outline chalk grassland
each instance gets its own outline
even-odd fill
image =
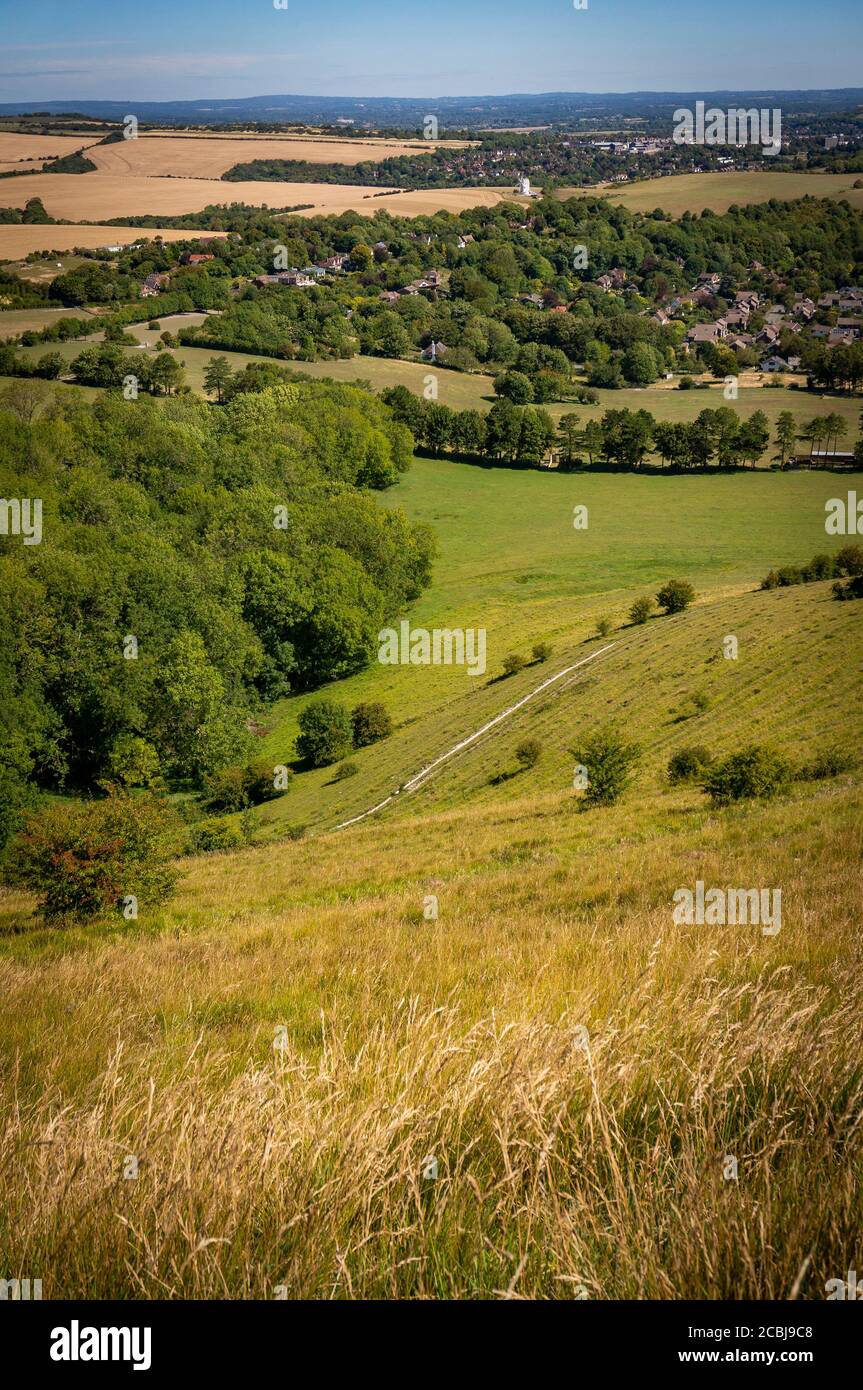
[[[860,616],[832,600],[828,584],[766,594],[756,591],[761,577],[774,565],[799,562],[842,543],[824,535],[824,502],[846,489],[836,477],[806,474],[694,479],[540,475],[421,460],[387,500],[434,527],[440,548],[432,585],[408,614],[414,628],[486,628],[487,671],[471,677],[463,666],[374,665],[332,688],[333,696],[348,705],[382,699],[398,727],[382,744],[350,754],[358,775],[335,782],[331,768],[301,773],[288,794],[256,812],[268,834],[291,822],[328,828],[378,803],[434,759],[555,674],[613,640],[614,649],[527,706],[471,751],[460,754],[408,799],[420,805],[460,806],[466,797],[520,793],[525,779],[518,776],[488,791],[487,775],[515,769],[515,744],[536,730],[552,751],[530,775],[531,783],[561,788],[561,768],[578,730],[606,721],[614,708],[645,744],[653,777],[679,744],[716,740],[732,747],[738,713],[746,708],[748,737],[782,741],[790,753],[803,755],[806,729],[826,736],[855,710],[863,648]],[[654,619],[643,628],[625,627],[631,602],[672,575],[689,578],[699,594],[698,605],[683,619]],[[301,696],[276,705],[262,750],[275,763],[292,763],[299,713],[313,696]],[[503,657],[514,651],[529,659],[534,642],[552,641],[552,660],[500,681]],[[722,637],[737,634],[743,656],[735,663],[721,658]],[[794,716],[775,724],[776,700],[795,690]],[[589,528],[578,532],[572,527],[574,505],[588,506]],[[699,717],[690,701],[702,688],[711,702],[710,712]],[[609,618],[614,631],[605,639],[594,636],[598,619]]]
[[[208,205],[240,203],[277,209],[309,204],[308,216],[354,211],[371,216],[382,206],[398,215],[413,216],[443,210],[455,212],[474,206],[494,206],[506,196],[517,202],[516,196],[491,189],[385,190],[367,190],[349,185],[253,181],[225,183],[219,179],[150,177],[93,172],[79,175],[36,174],[24,180],[0,180],[0,206],[22,207],[29,198],[39,197],[50,215],[74,221],[98,221],[113,217],[153,215],[171,216],[198,211]],[[376,197],[391,191],[392,196]]]
[[[75,136],[38,136],[0,131],[0,162],[4,167],[21,164],[26,168],[34,167],[32,163],[71,154],[90,143],[93,137]]]
[[[414,154],[429,154],[439,148],[462,149],[472,142],[463,141],[441,142],[418,140],[350,139],[298,136],[267,136],[243,135],[226,137],[176,134],[168,135],[140,135],[137,139],[97,146],[87,153],[100,172],[118,175],[177,176],[216,179],[236,164],[257,160],[294,160],[322,163],[352,164]]]
[[[360,1298],[825,1298],[825,1286],[863,1258],[860,880],[863,816],[859,788],[847,777],[772,805],[716,813],[697,794],[646,787],[613,810],[578,814],[572,791],[537,791],[526,774],[519,799],[364,826],[349,832],[188,862],[179,897],[153,920],[55,933],[38,929],[22,896],[3,894],[0,1122],[3,1186],[0,1238],[9,1277],[39,1270],[47,1298],[260,1297]],[[673,893],[703,883],[782,888],[782,930],[768,938],[755,926],[674,926]],[[777,725],[793,712],[794,689],[778,694]],[[423,920],[429,894],[438,900],[437,920]]]
[[[51,250],[64,251],[77,247],[94,249],[114,245],[127,245],[160,237],[165,243],[201,237],[209,239],[227,235],[219,232],[154,228],[140,228],[116,226],[98,226],[2,225],[0,229],[0,261],[14,260],[36,251]]]
[[[771,200],[790,200],[806,196],[825,198],[846,199],[854,208],[863,209],[863,188],[853,188],[860,175],[855,173],[830,175],[811,172],[758,172],[737,171],[728,173],[709,173],[676,175],[636,182],[628,185],[606,184],[592,188],[563,188],[556,190],[555,196],[562,199],[578,196],[600,196],[621,202],[629,211],[649,213],[658,207],[676,217],[687,211],[699,212],[706,208],[723,214],[733,204],[743,205]]]

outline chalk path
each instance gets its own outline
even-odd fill
[[[576,663],[564,669],[544,681],[516,703],[502,711],[472,734],[458,743],[434,760],[403,784],[400,792],[392,794],[368,810],[335,826],[333,830],[339,830],[358,823],[377,812],[398,798],[401,792],[415,791],[436,768],[472,744],[478,739],[517,711],[534,698],[566,676],[576,671],[610,650],[617,644],[612,642]]]

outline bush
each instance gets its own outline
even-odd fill
[[[782,566],[776,573],[776,579],[779,587],[788,587],[797,585],[803,583],[803,572],[799,566]]]
[[[236,848],[243,843],[243,837],[239,828],[223,818],[213,818],[201,823],[197,828],[197,848],[204,853]]]
[[[842,601],[863,598],[863,575],[857,575],[845,582],[838,581],[831,587],[834,598]]]
[[[576,762],[587,769],[588,782],[583,800],[589,805],[611,805],[617,801],[630,784],[632,773],[641,756],[641,751],[638,745],[626,742],[616,729],[609,728],[599,731],[588,739],[579,749],[573,751]]]
[[[693,587],[689,582],[677,579],[669,579],[656,595],[657,603],[668,615],[684,611],[693,601],[696,595]]]
[[[524,769],[528,769],[536,765],[540,758],[543,750],[541,742],[534,738],[528,738],[520,743],[515,750],[516,758]]]
[[[817,751],[812,763],[801,769],[799,777],[806,780],[817,780],[835,777],[851,770],[856,766],[857,758],[852,754],[832,744]]]
[[[205,804],[209,810],[237,812],[247,805],[256,805],[280,795],[282,790],[275,787],[274,767],[269,763],[260,761],[253,764],[228,766],[213,774],[206,779],[207,795]],[[288,771],[288,781],[291,775]]]
[[[596,627],[597,635],[603,638],[609,635],[612,629],[612,621],[605,616],[597,621]]]
[[[787,762],[770,749],[757,745],[752,745],[712,764],[706,771],[702,781],[702,787],[716,804],[722,805],[753,798],[770,798],[785,790],[791,778],[791,770]]]
[[[673,785],[684,783],[700,781],[704,772],[710,766],[712,759],[708,749],[701,745],[697,745],[683,748],[674,753],[669,760],[667,768],[667,775],[669,782]]]
[[[522,670],[527,664],[525,658],[521,655],[516,653],[512,653],[503,658],[503,671],[506,676],[512,676]]]
[[[650,615],[654,607],[654,600],[648,596],[642,596],[635,600],[629,611],[629,619],[632,624],[636,625],[640,625],[646,622]]]
[[[341,764],[337,769],[334,775],[334,780],[338,781],[347,779],[355,775],[359,772],[359,768],[356,763],[348,761]]]
[[[801,575],[804,582],[814,582],[831,578],[834,573],[834,562],[832,557],[826,554],[817,554],[801,571]]]
[[[300,733],[295,743],[299,757],[316,767],[329,765],[342,759],[353,747],[353,734],[350,716],[345,706],[326,697],[308,704],[299,717]]]
[[[25,817],[24,826],[9,846],[10,879],[40,894],[40,910],[47,920],[73,919],[87,920],[117,909],[125,897],[134,896],[140,905],[157,906],[170,896],[178,875],[169,862],[172,853],[179,849],[180,822],[167,803],[151,795],[114,794],[102,800],[79,803],[61,802]]]
[[[367,746],[390,735],[393,730],[392,720],[384,705],[380,702],[358,704],[351,713],[353,743],[356,748]]]
[[[547,661],[553,653],[553,646],[547,642],[537,642],[532,648],[532,657],[534,661],[541,663]]]

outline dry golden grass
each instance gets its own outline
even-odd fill
[[[471,206],[493,206],[506,195],[494,189],[451,189],[406,191],[370,189],[350,185],[253,181],[228,183],[217,179],[162,178],[94,172],[80,175],[36,174],[25,179],[0,181],[0,206],[23,206],[28,199],[39,196],[50,215],[75,220],[89,220],[149,214],[170,216],[197,211],[210,204],[228,204],[236,202],[279,209],[304,204],[312,205],[308,215],[323,215],[351,211],[372,216],[380,208],[408,217],[444,209],[455,212]],[[380,198],[375,195],[390,191],[395,196]]]
[[[158,236],[167,243],[200,237],[209,239],[228,235],[225,233],[158,228],[142,228],[115,226],[0,225],[0,261],[19,259],[35,251],[47,250],[66,251],[76,247],[97,248],[115,245],[129,245],[146,239],[153,240]]]
[[[141,135],[136,139],[96,147],[87,154],[100,171],[117,175],[177,176],[218,178],[234,165],[251,161],[277,159],[352,164],[398,156],[429,153],[440,147],[464,148],[469,142],[437,142],[420,140],[346,139],[286,135],[265,137],[252,135],[224,136],[175,133],[171,135]]]
[[[46,1297],[273,1297],[281,1284],[291,1297],[789,1298],[802,1269],[801,1298],[817,1298],[860,1257],[863,1081],[859,862],[863,839],[859,790],[831,784],[776,806],[711,815],[692,793],[672,793],[651,835],[642,831],[656,798],[578,816],[569,796],[547,796],[189,863],[182,895],[157,923],[60,935],[28,928],[25,900],[8,897],[6,953],[0,964],[5,1059],[0,1082],[1,1243],[9,1277],[42,1277]],[[673,927],[671,893],[699,877],[709,883],[782,885],[783,931],[769,939],[753,927]],[[439,896],[439,920],[422,920],[425,894]],[[728,1154],[739,1162],[737,1181],[722,1178]],[[138,1179],[123,1177],[129,1154],[139,1161]],[[427,1157],[437,1158],[438,1178],[422,1177]]]
[[[91,142],[85,136],[37,136],[13,132],[0,132],[0,161],[5,165],[15,165],[25,160],[27,168],[33,167],[30,161],[39,161],[71,154]]]

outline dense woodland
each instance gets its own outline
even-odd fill
[[[0,670],[2,838],[37,790],[91,791],[108,783],[202,786],[207,778],[254,756],[254,712],[280,696],[347,675],[371,659],[378,631],[420,593],[429,578],[434,543],[428,530],[374,499],[410,465],[412,438],[381,401],[350,387],[288,385],[240,396],[220,410],[190,395],[157,404],[104,395],[91,405],[67,397],[30,422],[0,409],[0,492],[4,498],[42,498],[42,543],[27,546],[22,535],[0,535],[0,607],[4,637]]]

